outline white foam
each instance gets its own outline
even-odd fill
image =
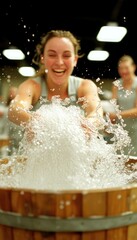
[[[0,185],[7,185],[24,188],[54,190],[79,189],[86,189],[121,186],[128,183],[132,179],[132,175],[125,171],[125,163],[126,159],[121,154],[120,158],[116,151],[122,148],[123,141],[120,141],[119,137],[115,138],[113,144],[108,144],[104,139],[102,134],[96,131],[93,125],[89,125],[93,130],[90,136],[85,134],[85,130],[81,126],[81,122],[84,120],[81,117],[81,111],[78,107],[71,105],[67,107],[62,105],[60,101],[53,101],[51,105],[43,104],[34,114],[33,118],[26,128],[23,139],[21,140],[17,158],[12,158],[12,156],[7,164],[11,166],[12,172],[4,174],[8,177],[4,183],[3,176],[4,171],[7,170],[6,166],[2,167],[0,173]],[[116,136],[115,132],[122,136],[122,129],[117,127],[114,132],[114,136]],[[31,140],[28,140],[28,132],[33,130],[34,136]],[[26,160],[22,162],[21,160],[16,164],[18,156],[23,156]],[[86,120],[84,124],[90,124]],[[111,125],[111,133],[113,127]]]

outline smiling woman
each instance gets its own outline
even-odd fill
[[[82,110],[82,127],[83,125],[85,130],[85,124],[83,124],[83,114],[86,122],[87,117],[98,129],[101,122],[99,118],[103,119],[103,113],[101,105],[97,87],[93,81],[89,79],[83,79],[79,77],[74,76],[73,73],[74,68],[77,64],[78,58],[83,56],[79,54],[80,48],[80,43],[78,39],[69,31],[57,30],[52,30],[41,38],[41,42],[36,46],[36,53],[34,57],[34,62],[39,66],[39,70],[36,76],[28,79],[21,84],[18,89],[17,95],[10,105],[8,116],[11,121],[18,125],[26,124],[33,116],[31,111],[33,111],[39,108],[41,103],[39,98],[43,97],[50,102],[54,96],[58,96],[62,99],[70,98],[70,104],[79,106]],[[82,101],[77,101],[80,99]]]

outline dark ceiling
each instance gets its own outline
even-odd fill
[[[117,77],[117,62],[119,57],[123,54],[130,54],[137,63],[137,52],[136,15],[136,1],[122,0],[100,0],[84,1],[74,2],[66,1],[62,2],[54,1],[49,2],[45,1],[36,2],[32,1],[24,2],[26,1],[6,1],[2,3],[0,9],[0,49],[1,53],[0,58],[0,66],[4,67],[8,65],[16,67],[22,62],[6,60],[1,51],[6,47],[12,46],[16,46],[22,49],[26,56],[26,62],[32,66],[32,58],[34,54],[34,50],[37,43],[39,42],[41,35],[52,29],[63,29],[72,31],[81,41],[82,52],[86,55],[81,59],[79,59],[78,65],[75,71],[79,76],[94,78],[113,78]],[[101,26],[111,21],[117,21],[119,25],[127,27],[128,33],[120,43],[100,43],[96,40],[96,36]],[[87,60],[87,53],[97,47],[102,47],[110,52],[109,58],[103,62],[94,62]]]

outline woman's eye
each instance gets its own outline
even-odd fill
[[[56,55],[54,54],[49,54],[49,57],[56,57]]]
[[[68,58],[72,56],[69,55],[64,55],[64,58]]]

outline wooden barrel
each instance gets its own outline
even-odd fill
[[[88,190],[58,191],[41,191],[39,190],[0,188],[0,240],[137,240],[137,186],[134,184],[121,188]],[[137,160],[131,158],[129,164],[133,164]]]

